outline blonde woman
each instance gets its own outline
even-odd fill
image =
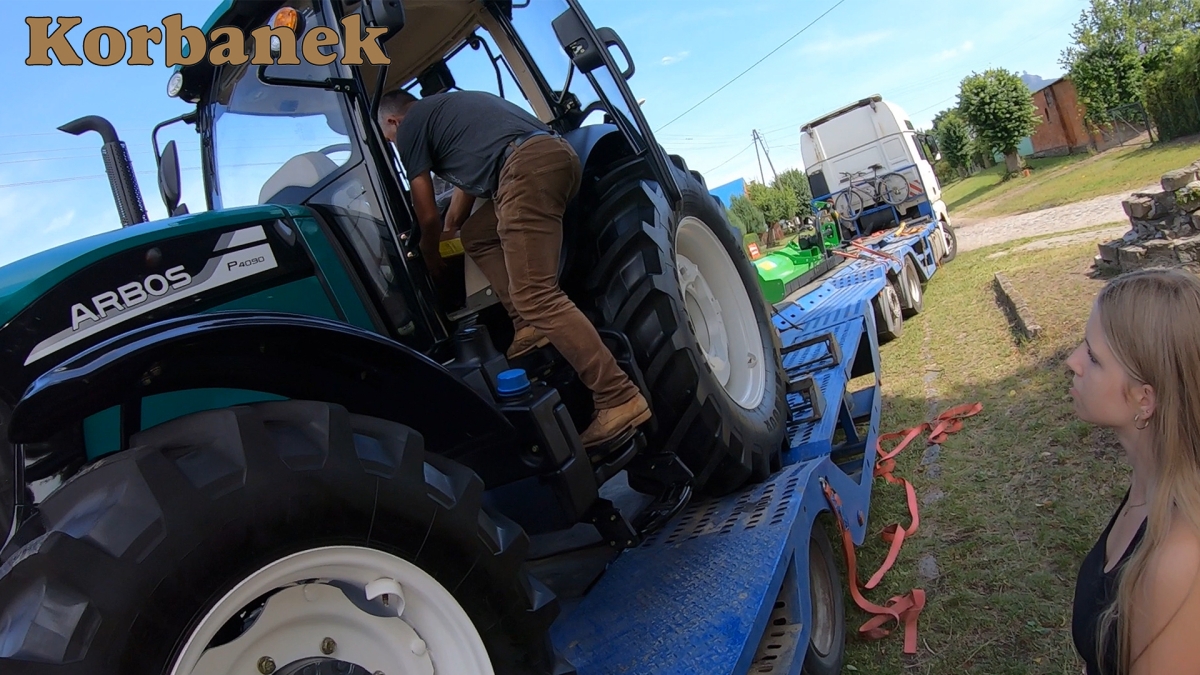
[[[1072,630],[1075,646],[1085,663],[1084,675],[1200,675],[1200,496],[1200,279],[1183,270],[1142,270],[1112,279],[1097,296],[1081,345],[1068,357],[1075,411],[1082,420],[1114,430],[1132,470],[1128,493],[1080,567],[1075,594]]]

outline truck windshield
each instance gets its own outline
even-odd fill
[[[354,153],[349,130],[349,117],[342,94],[319,88],[264,84],[258,77],[258,66],[248,62],[241,66],[224,68],[218,75],[216,96],[211,106],[215,164],[214,207],[225,208],[265,203],[310,187],[349,162]],[[338,75],[333,64],[322,66],[307,63],[299,53],[300,65],[271,65],[265,71],[269,77],[321,81]],[[300,0],[288,3],[303,15],[305,34],[321,25],[320,14],[309,1]],[[254,41],[248,39],[247,49],[253,59]],[[335,47],[320,47],[323,53],[332,54]],[[288,196],[285,201],[296,202],[296,198]]]

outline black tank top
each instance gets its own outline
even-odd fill
[[[1115,586],[1117,574],[1143,536],[1146,525],[1144,520],[1121,558],[1109,573],[1104,573],[1107,538],[1118,514],[1128,500],[1128,491],[1100,537],[1080,566],[1075,592],[1072,625],[1072,636],[1077,651],[1085,662],[1088,675],[1102,675],[1096,656],[1098,644],[1096,632],[1100,615],[1115,599]],[[1104,675],[1123,675],[1117,670],[1115,624],[1110,630],[1104,656]]]

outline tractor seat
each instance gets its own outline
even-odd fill
[[[323,178],[334,172],[339,167],[333,160],[319,152],[308,152],[293,157],[286,162],[265,182],[260,190],[259,204],[265,204],[287,187],[298,187],[305,188],[314,186]]]

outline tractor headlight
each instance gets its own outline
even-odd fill
[[[170,77],[167,88],[168,97],[177,97],[183,86],[183,72],[177,71]]]

